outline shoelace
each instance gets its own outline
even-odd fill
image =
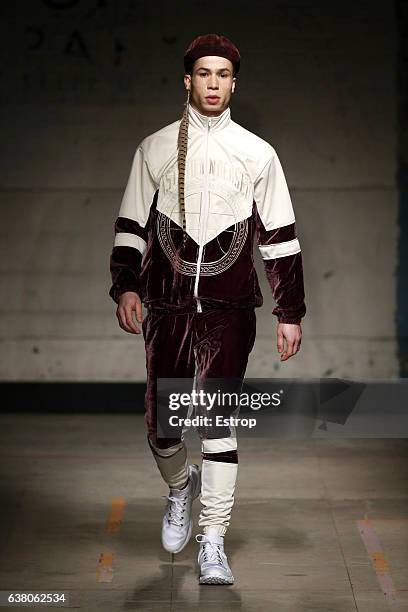
[[[187,500],[188,495],[186,493],[185,495],[176,497],[171,495],[163,496],[161,497],[168,500],[167,516],[168,522],[173,524],[179,527],[183,526],[185,507]]]
[[[221,545],[211,540],[204,534],[198,534],[195,538],[197,542],[204,544],[203,549],[202,555],[205,562],[210,562],[218,564],[224,566],[224,558],[223,560]],[[201,537],[203,539],[197,539]]]

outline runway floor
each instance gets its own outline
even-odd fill
[[[232,586],[198,586],[196,561],[198,545],[193,538],[180,554],[172,556],[160,547],[160,526],[167,492],[146,443],[145,425],[141,415],[67,415],[4,414],[0,416],[1,502],[0,590],[4,592],[64,592],[69,594],[69,608],[96,611],[196,611],[357,612],[382,612],[388,610],[408,610],[408,439],[240,439],[238,484],[230,528],[224,541],[236,583]],[[200,462],[199,443],[194,431],[188,437],[191,462]],[[196,522],[201,504],[197,498],[194,507],[194,535],[200,532]],[[26,610],[27,606],[17,606],[10,609]]]

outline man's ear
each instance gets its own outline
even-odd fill
[[[231,93],[234,93],[236,84],[236,78],[234,77],[233,79],[231,91],[233,92]]]
[[[191,89],[191,75],[187,74],[185,74],[184,77],[184,83],[186,90],[189,89]]]

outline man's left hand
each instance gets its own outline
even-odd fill
[[[300,350],[302,333],[300,324],[278,323],[277,332],[277,348],[279,353],[282,353],[280,359],[282,362],[293,356]],[[284,341],[285,339],[286,347],[284,351]]]

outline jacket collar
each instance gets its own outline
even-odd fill
[[[231,114],[230,107],[227,107],[220,115],[211,117],[204,115],[200,113],[194,108],[189,103],[189,126],[192,126],[197,129],[203,131],[209,127],[211,131],[218,131],[226,127],[230,123],[231,119]]]

